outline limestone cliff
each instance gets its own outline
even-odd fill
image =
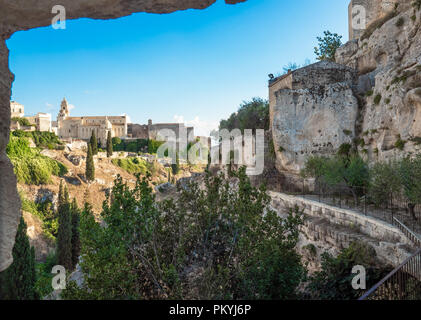
[[[411,1],[402,1],[395,11],[386,19],[380,20],[368,28],[361,38],[351,41],[337,51],[337,62],[359,70],[359,84],[367,83],[359,88],[358,93],[363,99],[363,104],[360,127],[360,138],[364,140],[364,147],[361,143],[360,150],[367,149],[370,162],[408,155],[420,151],[421,123],[421,23],[420,10],[409,5]]]
[[[12,250],[20,214],[20,203],[16,188],[16,181],[11,163],[4,152],[9,139],[10,117],[10,100],[13,77],[8,67],[8,51],[5,42],[14,32],[49,25],[53,19],[52,9],[58,2],[54,0],[0,0],[0,126],[1,130],[0,139],[0,271],[6,269],[12,262]],[[111,19],[129,15],[136,12],[167,13],[191,8],[203,9],[213,4],[217,0],[92,0],[88,1],[80,0],[63,0],[59,3],[66,8],[67,19],[74,19],[84,17],[98,19]],[[229,4],[233,4],[245,1],[246,0],[225,0]]]
[[[271,104],[270,113],[275,151],[277,156],[276,166],[279,170],[297,174],[303,166],[306,158],[312,154],[330,154],[337,150],[342,143],[350,143],[355,135],[355,125],[358,113],[358,102],[353,93],[353,86],[356,82],[356,72],[351,68],[327,61],[323,61],[292,72],[271,82],[270,87],[270,98]]]

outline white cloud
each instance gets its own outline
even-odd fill
[[[195,131],[195,135],[198,136],[210,136],[210,132],[213,130],[218,128],[219,124],[219,122],[215,121],[211,121],[201,120],[199,116],[195,116],[193,120],[185,120],[184,116],[178,115],[174,115],[173,119],[174,118],[175,122],[179,123],[183,123],[187,126],[193,126]]]
[[[68,109],[69,111],[75,109],[75,106],[71,104],[68,104]]]

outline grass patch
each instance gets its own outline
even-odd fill
[[[127,172],[131,174],[136,174],[145,175],[149,172],[153,176],[157,174],[158,168],[156,163],[151,163],[147,161],[140,158],[124,158],[122,159],[113,159],[112,162],[115,165],[121,168]]]
[[[55,212],[54,213],[52,202],[48,201],[38,204],[34,202],[27,199],[21,191],[19,194],[21,201],[22,206],[22,210],[28,212],[37,217],[42,221],[43,232],[46,237],[53,241],[55,241],[58,231],[58,218]]]

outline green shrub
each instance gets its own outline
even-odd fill
[[[421,0],[416,0],[413,2],[413,6],[419,10],[421,9]]]
[[[386,104],[390,104],[391,100],[390,98],[386,98],[385,101]]]
[[[112,159],[112,163],[117,166],[121,168],[131,174],[137,174],[146,175],[149,170],[152,166],[146,161],[140,158],[125,158],[121,159]]]
[[[58,229],[58,222],[56,214],[54,211],[52,201],[46,201],[42,203],[36,203],[27,199],[24,194],[21,192],[19,193],[20,197],[22,206],[22,210],[28,212],[37,217],[42,221],[42,226],[44,235],[51,240],[55,240],[57,235]]]
[[[367,273],[367,288],[370,288],[383,278],[390,269],[388,268],[380,269],[376,268],[376,252],[372,247],[360,242],[352,242],[348,248],[343,249],[336,258],[327,253],[322,254],[322,270],[309,277],[309,284],[307,288],[311,294],[311,298],[325,300],[357,300],[364,292],[364,290],[354,290],[351,284],[352,280],[355,276],[352,272],[352,268],[356,265],[361,265],[365,266]]]
[[[368,97],[373,95],[374,91],[372,90],[368,90],[365,95]]]
[[[402,27],[404,25],[405,21],[403,17],[401,17],[397,20],[396,25],[398,27]]]
[[[377,94],[374,99],[373,101],[375,105],[378,105],[381,101],[382,98],[381,94]]]
[[[14,121],[18,122],[21,126],[34,126],[32,125],[31,124],[27,118],[13,117],[12,116],[11,120]]]
[[[38,148],[48,148],[52,149],[63,150],[64,148],[63,142],[54,134],[56,133],[48,132],[42,132],[38,131],[26,132],[21,130],[17,130],[12,132],[12,136],[20,138],[29,138],[33,140],[35,144]]]
[[[350,130],[344,129],[343,132],[345,135],[350,136],[352,133],[352,131]]]
[[[402,140],[400,135],[397,136],[397,141],[395,143],[395,147],[399,149],[399,150],[403,150],[405,146],[406,142],[407,141]]]
[[[25,138],[18,138],[11,136],[9,143],[6,150],[9,157],[14,167],[14,171],[16,175],[18,182],[22,183],[35,185],[46,184],[51,181],[51,175],[62,176],[67,173],[67,168],[61,163],[57,161],[40,154],[38,150],[32,149],[29,146],[29,141]]]
[[[352,149],[352,148],[351,144],[347,143],[342,143],[337,152],[339,155],[343,155],[344,156],[349,155]]]

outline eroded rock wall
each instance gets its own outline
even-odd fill
[[[65,6],[67,19],[85,18],[102,19],[111,19],[129,15],[136,12],[167,13],[191,8],[196,9],[203,9],[213,4],[217,0],[88,0],[63,0],[58,3],[54,0],[0,0],[0,126],[1,130],[0,135],[0,271],[5,270],[12,262],[12,251],[20,213],[20,202],[16,188],[16,179],[14,175],[12,166],[6,155],[5,149],[9,139],[10,117],[10,100],[13,77],[8,66],[8,51],[5,42],[14,32],[49,25],[55,15],[51,13],[53,6],[59,4]],[[233,4],[246,1],[247,0],[225,0],[229,4]]]
[[[353,92],[353,87],[356,82],[356,73],[353,69],[333,63],[324,61],[295,71],[290,74],[291,79],[288,86],[280,87],[275,82],[270,86],[271,106],[271,127],[276,155],[276,165],[279,170],[298,175],[306,160],[310,155],[332,155],[344,143],[351,143],[355,135],[355,125],[358,115],[358,101]]]
[[[349,42],[337,51],[337,62],[357,69],[359,73],[359,88],[358,93],[363,103],[361,122],[356,124],[361,128],[359,138],[365,140],[360,145],[359,150],[368,155],[370,161],[382,161],[414,154],[420,152],[421,126],[421,15],[421,10],[410,5],[411,1],[402,1],[390,19],[386,21],[379,28],[373,28],[362,38]]]
[[[272,200],[272,207],[281,215],[285,215],[289,208],[293,208],[296,206],[305,213],[304,225],[301,228],[299,242],[297,246],[297,250],[309,264],[309,271],[312,272],[320,270],[321,256],[324,252],[328,252],[335,256],[343,249],[348,247],[353,242],[358,241],[363,242],[371,247],[375,250],[377,258],[382,265],[396,267],[403,261],[411,255],[415,250],[414,244],[397,228],[384,222],[358,213],[354,211],[331,206],[297,196],[292,196],[275,192],[269,192]]]

